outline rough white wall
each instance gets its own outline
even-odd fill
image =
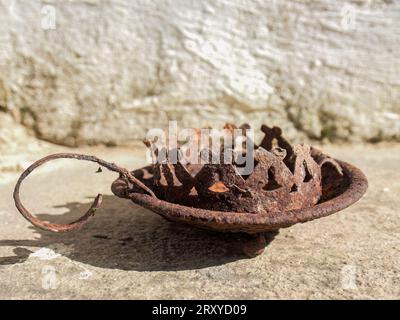
[[[291,137],[330,138],[363,140],[400,139],[400,1],[294,1],[206,0],[202,1],[120,0],[109,1],[81,0],[62,1],[0,0],[0,105],[41,138],[65,144],[100,143],[121,144],[142,138],[147,128],[165,126],[168,119],[178,120],[184,126],[220,125],[227,121],[238,123],[246,121],[258,126],[262,122],[282,126]]]

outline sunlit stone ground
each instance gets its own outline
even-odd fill
[[[95,175],[96,165],[75,161],[61,161],[44,167],[25,182],[22,191],[22,198],[25,204],[42,218],[52,221],[71,221],[87,209],[93,197],[101,191],[105,194],[103,206],[82,230],[66,234],[54,234],[35,229],[19,215],[13,205],[12,192],[17,173],[8,172],[0,177],[0,298],[66,299],[83,298],[137,298],[141,299],[160,298],[309,298],[400,298],[400,144],[383,144],[363,146],[322,146],[323,151],[354,164],[363,170],[369,179],[369,190],[361,201],[338,214],[282,230],[261,256],[251,259],[245,259],[237,253],[235,237],[208,232],[171,224],[160,217],[125,200],[117,198],[111,194],[110,185],[116,176],[108,171]],[[144,149],[93,148],[74,150],[96,155],[133,169],[143,164]],[[0,156],[0,162],[5,168],[5,162],[18,163],[23,167],[47,153],[66,149],[50,146],[40,151]]]

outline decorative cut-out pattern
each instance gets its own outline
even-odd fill
[[[240,175],[238,171],[239,166],[235,163],[223,163],[223,154],[233,154],[233,149],[221,149],[219,164],[208,163],[202,164],[183,164],[179,161],[175,164],[169,163],[168,151],[159,151],[164,153],[163,162],[154,164],[154,184],[159,196],[168,201],[212,210],[255,213],[260,212],[277,212],[283,210],[292,210],[311,206],[317,203],[321,195],[321,167],[328,162],[340,171],[340,166],[332,159],[319,153],[316,149],[304,144],[292,146],[283,138],[281,129],[276,127],[271,128],[264,125],[261,130],[266,134],[259,146],[255,145],[254,158],[254,169],[252,173],[245,176]],[[205,160],[216,159],[217,155],[212,150],[204,148],[200,153],[201,158]],[[153,147],[151,143],[146,143],[155,155],[159,154],[158,150]],[[228,133],[237,127],[226,124],[225,128]],[[249,128],[244,125],[239,128]]]

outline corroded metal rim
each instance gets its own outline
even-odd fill
[[[127,193],[126,183],[121,179],[117,179],[112,186],[112,190],[117,196],[130,199],[135,203],[160,215],[167,219],[192,225],[197,227],[225,232],[235,232],[258,233],[271,231],[290,226],[297,223],[303,223],[312,220],[330,215],[346,208],[357,201],[363,196],[367,189],[368,183],[367,179],[361,170],[350,164],[340,160],[336,160],[342,167],[344,174],[349,181],[349,185],[342,193],[335,197],[320,203],[312,207],[297,210],[274,213],[266,213],[254,214],[235,212],[212,211],[180,205],[161,200],[142,193]]]

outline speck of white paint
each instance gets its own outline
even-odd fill
[[[321,67],[322,65],[322,64],[321,60],[317,59],[314,61],[315,66],[317,67]]]
[[[389,192],[390,190],[390,189],[386,187],[384,188],[383,189],[384,192]]]
[[[400,119],[400,115],[396,113],[390,112],[383,112],[383,116],[387,118],[388,119],[390,119],[395,120]]]
[[[42,248],[30,254],[30,257],[38,258],[41,260],[52,260],[57,258],[61,256],[61,255],[48,248]]]
[[[80,271],[79,278],[80,279],[85,280],[89,278],[94,274],[88,270],[86,270],[81,272]]]

